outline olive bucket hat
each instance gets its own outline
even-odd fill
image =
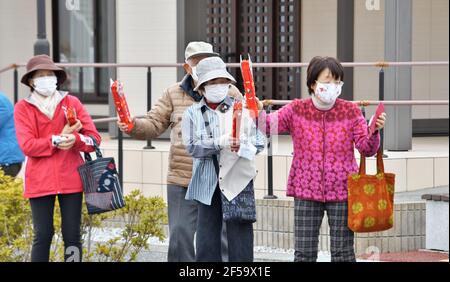
[[[37,55],[29,60],[26,66],[26,73],[22,77],[21,82],[27,86],[29,86],[28,82],[31,77],[35,71],[40,70],[50,70],[54,72],[56,76],[58,81],[58,85],[62,84],[67,80],[67,75],[65,71],[61,68],[55,65],[52,59],[47,55]]]

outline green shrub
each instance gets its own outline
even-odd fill
[[[126,261],[136,261],[138,253],[149,248],[147,241],[151,237],[156,237],[163,241],[164,237],[163,227],[167,222],[167,218],[164,200],[159,197],[145,198],[141,192],[136,190],[125,197],[126,207],[116,211],[92,216],[88,215],[85,205],[83,203],[82,220],[83,261],[121,262]],[[23,198],[23,185],[22,180],[6,176],[0,168],[0,262],[24,262],[30,260],[32,240],[32,223],[29,202]],[[93,229],[103,229],[105,220],[113,218],[123,220],[124,227],[120,235],[106,242],[92,242],[92,235]],[[56,203],[54,221],[55,235],[51,249],[50,261],[63,261],[64,253],[61,231],[61,220],[58,203]]]
[[[13,262],[24,262],[30,260],[32,237],[32,232],[31,211],[28,201],[23,196],[23,188],[22,180],[13,178],[9,176],[4,175],[4,173],[0,168],[0,261]]]

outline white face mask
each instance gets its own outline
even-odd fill
[[[206,85],[205,88],[205,97],[209,103],[219,103],[223,101],[226,97],[228,93],[229,89],[229,84],[215,84],[213,85]]]
[[[57,85],[57,80],[56,76],[47,76],[45,77],[41,77],[35,78],[33,82],[34,86],[34,90],[39,94],[46,97],[50,96],[56,91]]]
[[[198,82],[198,78],[199,79],[196,71],[196,67],[191,67],[192,72],[191,76],[195,84],[199,83]]]
[[[316,97],[323,103],[329,105],[334,104],[337,98],[341,95],[342,91],[342,88],[344,83],[342,82],[338,84],[332,83],[323,83],[317,82],[315,93]]]

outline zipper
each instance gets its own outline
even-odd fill
[[[59,105],[63,102],[63,100],[67,98],[68,94],[68,92],[65,93],[67,94],[63,94],[63,98],[61,100],[58,104],[56,108],[52,119],[51,119],[41,112],[37,106],[31,101],[29,101],[26,97],[25,101],[37,110],[38,114],[39,113],[46,119],[50,122],[52,130],[52,135],[54,131],[55,133],[54,123],[62,107],[62,106]],[[52,158],[53,168],[54,182],[56,190],[57,191],[55,191],[58,195],[62,193],[61,185],[60,183],[59,174],[57,171],[57,167],[58,167],[56,159],[56,153],[55,155],[50,158]],[[37,117],[35,114],[35,118],[37,122]],[[26,187],[24,187],[24,192],[26,191]],[[38,130],[39,132],[39,128],[37,128]]]
[[[61,194],[61,186],[59,176],[60,176],[57,170],[58,170],[57,162],[56,157],[57,159],[58,155],[56,152],[51,158],[53,159],[53,169],[55,184],[56,191],[57,195]],[[52,128],[52,132],[54,132],[54,126],[53,121],[51,126]]]
[[[325,161],[325,142],[326,140],[325,135],[326,137],[325,130],[326,125],[325,122],[325,117],[326,113],[324,113],[323,116],[323,155],[322,166],[323,164],[322,173],[322,192],[323,202],[327,202],[325,200],[325,196],[324,192],[325,188],[324,179]]]
[[[24,172],[23,187],[23,191],[25,195],[27,191],[26,188],[26,184],[27,172],[28,158],[29,157],[25,156],[24,167]]]

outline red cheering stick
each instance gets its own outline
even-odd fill
[[[233,120],[232,137],[236,139],[239,139],[240,135],[240,128],[242,116],[242,102],[239,101],[235,103],[233,107]]]
[[[241,69],[245,93],[245,99],[248,110],[249,109],[251,117],[257,120],[259,112],[258,105],[256,98],[255,84],[254,83],[252,68],[252,62],[249,54],[249,60],[242,60],[242,55],[240,59]]]
[[[128,133],[131,132],[134,127],[134,124],[131,118],[130,112],[128,106],[123,89],[123,84],[118,81],[113,81],[111,78],[111,89],[116,109],[117,114],[118,112],[119,118],[121,123],[125,123],[128,127]]]
[[[71,126],[75,125],[77,121],[76,112],[74,108],[70,107],[63,106],[62,108],[64,112],[66,119],[70,126]]]
[[[76,113],[74,108],[69,107],[67,110],[66,115],[66,117],[68,121],[70,126],[72,126],[76,124]]]

